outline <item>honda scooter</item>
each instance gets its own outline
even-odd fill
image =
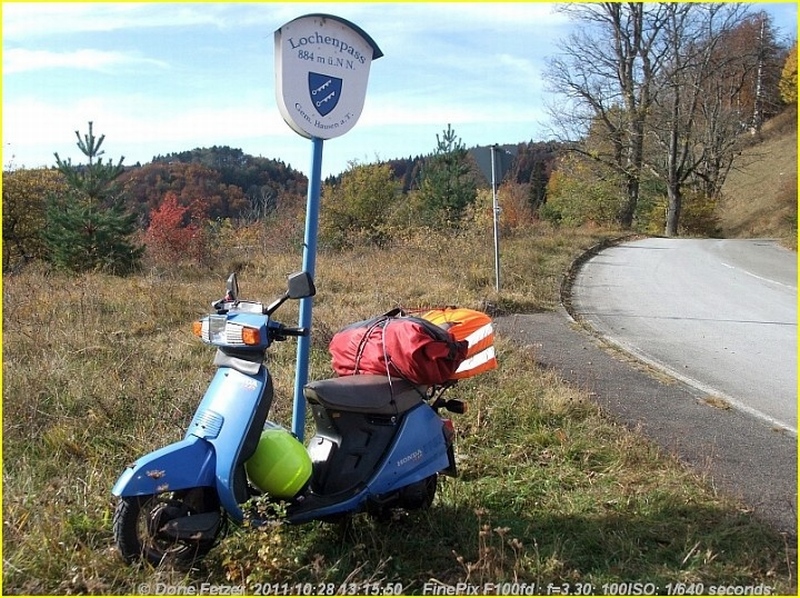
[[[119,499],[113,522],[115,542],[127,562],[143,559],[155,565],[167,560],[186,565],[205,555],[226,531],[228,521],[255,527],[271,522],[264,514],[263,501],[282,505],[280,518],[292,523],[320,520],[331,521],[363,510],[384,516],[391,509],[417,509],[429,506],[435,497],[438,474],[456,475],[453,422],[439,415],[440,408],[463,413],[463,403],[441,398],[447,387],[420,387],[400,378],[365,374],[315,381],[305,386],[304,393],[317,429],[306,448],[292,433],[267,420],[273,399],[273,382],[264,358],[271,343],[309,334],[308,329],[286,326],[272,319],[272,314],[288,300],[314,296],[315,288],[311,276],[302,271],[289,277],[287,291],[270,305],[240,299],[236,274],[229,276],[225,298],[212,304],[214,312],[194,324],[194,331],[204,342],[217,348],[215,364],[218,368],[182,440],[141,457],[126,468],[111,491]]]

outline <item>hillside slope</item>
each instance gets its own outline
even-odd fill
[[[797,110],[793,107],[766,123],[761,132],[753,138],[753,143],[744,149],[723,187],[723,199],[717,211],[723,237],[766,237],[780,239],[785,246],[797,249]]]

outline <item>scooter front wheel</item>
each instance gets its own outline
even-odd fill
[[[168,561],[180,566],[189,565],[202,558],[213,548],[225,525],[225,517],[220,508],[216,494],[212,488],[195,488],[178,492],[169,492],[152,495],[124,497],[120,499],[115,512],[113,524],[115,541],[124,560],[130,564],[138,560],[145,560],[156,566]]]

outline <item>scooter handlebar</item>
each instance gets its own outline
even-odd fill
[[[275,325],[271,332],[271,336],[273,340],[278,341],[286,340],[287,337],[296,337],[309,336],[310,330],[305,327],[290,327],[280,324],[275,323]]]
[[[281,333],[287,336],[293,336],[298,337],[307,336],[310,332],[309,328],[301,327],[284,327],[281,331]]]

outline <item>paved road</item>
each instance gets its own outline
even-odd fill
[[[797,437],[784,427],[778,427],[745,409],[726,409],[724,404],[708,400],[708,393],[695,385],[656,375],[636,365],[616,351],[609,351],[605,342],[574,324],[567,312],[560,311],[495,317],[498,333],[514,341],[533,354],[540,366],[558,371],[564,380],[586,391],[614,419],[643,434],[704,476],[715,489],[742,501],[754,510],[755,515],[788,534],[792,542],[797,536]],[[716,260],[726,263],[738,280],[760,275],[769,288],[796,285],[796,268],[791,265],[764,277],[756,258],[778,255],[785,265],[785,253],[772,244],[759,242],[727,244],[739,257]],[[649,254],[656,262],[666,259],[673,243],[692,243],[687,241],[652,240],[606,249],[586,264],[578,278],[588,275],[596,265],[612,261],[609,255]],[[761,317],[756,309],[747,316],[729,314],[723,319],[747,321],[739,324],[748,331],[769,326],[786,330],[783,317]],[[720,303],[711,297],[719,294],[719,285],[710,290],[702,280],[692,292],[703,295],[711,306]],[[611,295],[621,292],[622,279],[611,278],[600,294]],[[637,271],[643,279],[662,271],[655,265],[648,267],[640,265]],[[704,261],[713,262],[717,251],[727,243],[711,243]],[[657,321],[662,324],[686,318],[684,314],[671,312]],[[793,365],[788,371],[773,369],[777,377],[787,378],[797,371]],[[711,326],[720,318],[720,310],[704,317]],[[624,260],[611,268],[619,272],[633,267]],[[573,314],[580,319],[582,315],[574,309],[575,295],[569,299]],[[684,284],[682,274],[670,283],[676,287]],[[626,321],[647,320],[651,313],[639,318],[628,317]],[[699,325],[703,320],[697,319],[686,324],[690,328]],[[693,365],[690,360],[680,359],[678,365]],[[679,336],[679,347],[686,347],[686,340]],[[586,311],[599,312],[584,303]],[[589,281],[599,290],[599,280]],[[717,340],[717,346],[731,347]],[[750,359],[747,371],[756,360]],[[653,309],[662,309],[657,301]],[[755,253],[746,249],[755,246]],[[757,301],[758,310],[764,301]]]
[[[797,255],[767,240],[739,240],[644,239],[603,250],[581,268],[572,289],[572,307],[582,320],[614,343],[703,392],[765,422],[797,436]]]

